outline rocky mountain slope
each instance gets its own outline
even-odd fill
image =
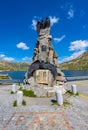
[[[88,51],[85,52],[77,58],[68,62],[67,62],[60,64],[60,68],[63,70],[88,70]]]

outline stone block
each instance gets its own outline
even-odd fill
[[[47,95],[47,97],[55,97],[55,91],[53,90],[48,90]]]
[[[65,94],[66,93],[65,86],[63,85],[54,85],[53,89],[56,91],[59,90],[63,93],[61,94]]]

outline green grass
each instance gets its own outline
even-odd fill
[[[71,96],[78,96],[80,94],[78,92],[75,94],[72,93],[71,90],[67,90],[67,92],[65,92]]]
[[[66,99],[63,103],[64,106],[70,105],[70,104]]]
[[[22,90],[23,92],[24,97],[25,96],[32,97],[36,97],[36,96],[32,90],[28,90],[24,89]]]
[[[60,106],[57,101],[56,101],[51,104],[52,105],[56,105]]]
[[[67,106],[71,104],[66,100],[63,102],[63,106]],[[55,105],[60,106],[57,101],[56,101],[51,104],[51,105]]]
[[[74,94],[69,90],[68,90],[65,92],[71,96],[74,96]]]
[[[16,99],[13,103],[13,107],[17,107],[17,102]],[[22,102],[23,107],[24,106],[26,105],[26,101],[24,99]]]
[[[21,88],[21,91],[23,91],[23,96],[32,97],[36,97],[36,96],[32,90],[28,90],[24,89],[22,90]]]
[[[0,75],[0,80],[8,80],[11,79],[7,76]]]

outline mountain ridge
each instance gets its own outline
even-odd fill
[[[60,69],[63,70],[88,70],[88,51],[85,52],[75,59],[72,60],[64,63],[60,64]],[[10,62],[2,60],[0,60],[0,71],[23,71],[23,70],[27,71],[29,66],[30,62]]]

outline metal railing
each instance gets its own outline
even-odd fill
[[[74,77],[66,77],[67,81],[71,81],[82,80],[88,80],[88,76],[76,76]]]

